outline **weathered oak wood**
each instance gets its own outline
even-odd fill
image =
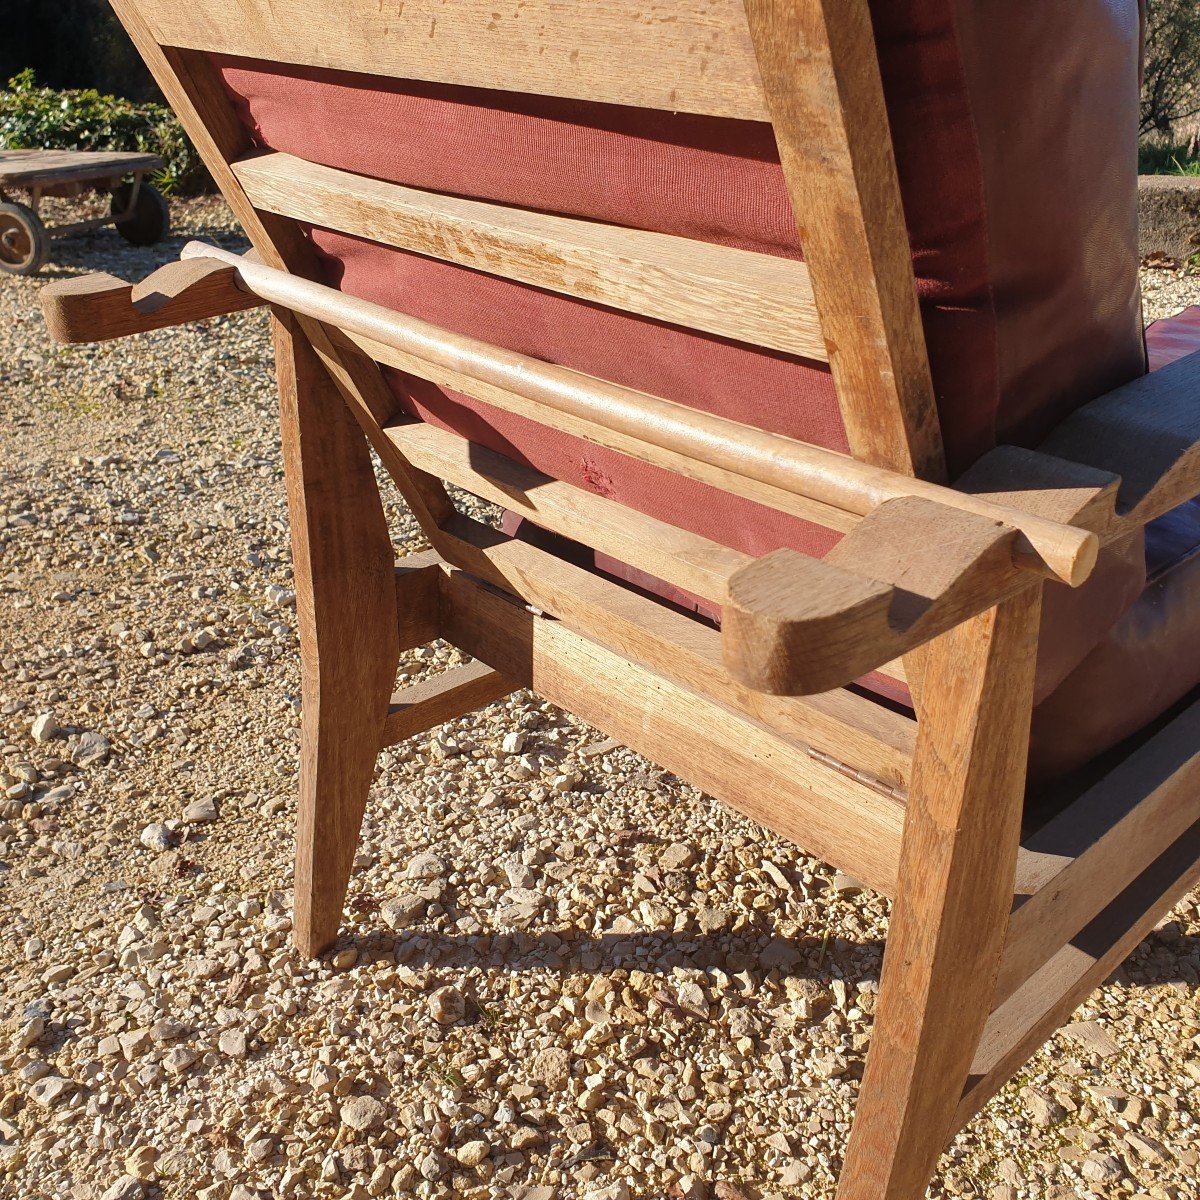
[[[425,732],[447,721],[461,717],[508,695],[515,690],[515,686],[504,677],[481,662],[474,662],[461,666],[453,667],[430,678],[408,686],[392,696],[383,728],[382,746],[388,746]]]
[[[991,1015],[977,1051],[954,1121],[955,1130],[970,1120],[1075,1010],[1128,956],[1166,914],[1200,881],[1200,822],[1185,832],[1080,932]]]
[[[745,5],[766,97],[810,275],[852,451],[858,459],[933,481],[945,480],[945,462],[893,150],[867,0],[747,0]]]
[[[925,707],[913,770],[900,863],[900,885],[891,914],[872,1044],[838,1191],[839,1200],[913,1200],[922,1195],[939,1156],[950,1137],[958,1103],[990,1006],[1010,909],[1021,821],[1041,589],[1031,588],[941,637],[925,659]]]
[[[465,337],[310,281],[298,278],[201,243],[188,243],[183,257],[205,257],[235,264],[242,284],[264,299],[402,352],[425,366],[416,372],[428,378],[431,364],[493,386],[489,403],[506,394],[521,396],[542,409],[543,423],[565,427],[560,415],[621,434],[626,440],[692,460],[696,474],[717,470],[726,489],[749,495],[742,480],[865,515],[888,499],[913,495],[1004,521],[1022,532],[1014,543],[1014,557],[1023,568],[1078,584],[1089,575],[1098,551],[1098,538],[1091,532],[990,503],[983,498],[860,462],[829,450],[710,414]],[[651,462],[658,458],[648,449],[642,453]]]
[[[1018,860],[1015,909],[1012,914],[994,1004],[1002,1004],[1193,825],[1200,820],[1200,705],[1195,703],[1025,842]]]
[[[721,664],[719,634],[708,625],[462,516],[444,522],[445,544],[438,549],[449,562],[557,618],[565,626],[604,645],[627,658],[707,696],[724,707],[750,717],[787,738],[801,742],[841,761],[852,775],[855,769],[878,778],[890,791],[907,785],[911,756],[912,720],[862,697],[839,691],[807,698],[775,697],[750,689],[730,678]],[[473,657],[488,658],[463,645]]]
[[[377,751],[381,746],[398,659],[395,577],[388,530],[365,441],[309,345],[290,318],[274,320],[285,471],[291,520],[302,664],[303,710],[296,861],[294,927],[300,953],[312,956],[326,949],[336,937]]]
[[[264,210],[616,308],[819,361],[828,357],[804,262],[663,234],[428,192],[350,173],[273,151],[234,163],[233,170],[255,206]]]
[[[1028,575],[1014,571],[1012,549],[1015,529],[914,497],[884,503],[820,561],[791,550],[779,550],[743,568],[731,577],[722,630],[723,659],[733,674],[749,686],[775,694],[807,694],[842,686],[883,666],[1000,601],[1017,589],[1035,585]]]
[[[0,186],[23,188],[48,187],[64,183],[118,179],[127,174],[157,170],[164,165],[159,155],[136,152],[114,152],[35,149],[31,150],[0,150]]]
[[[133,285],[102,272],[56,281],[41,289],[39,297],[50,336],[59,343],[83,343],[109,340],[261,306],[265,301],[237,287],[234,268],[213,261],[193,260],[169,263]]]
[[[811,757],[806,750],[757,723],[551,619],[537,615],[452,568],[445,578],[442,602],[445,637],[520,686],[529,687],[739,811],[833,864],[855,863],[856,877],[871,887],[888,893],[894,884],[903,810],[901,802],[868,788]]]
[[[375,0],[344,0],[335,6],[315,6],[305,0],[213,0],[191,5],[169,0],[141,0],[138,6],[159,44],[388,76],[758,120],[765,118],[762,90],[740,0],[591,0],[583,5],[555,0],[529,0],[502,8],[489,0],[413,0],[382,6]]]
[[[385,433],[410,463],[562,535],[591,546],[623,562],[635,562],[655,576],[719,605],[725,602],[729,576],[753,561],[752,557],[668,524],[607,499],[538,473],[486,448],[429,424],[415,421],[389,423]]]

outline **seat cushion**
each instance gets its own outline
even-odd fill
[[[1200,685],[1200,498],[1186,503],[1148,525],[1144,535],[1146,585],[1128,609],[1048,694],[1040,688],[1041,701],[1034,712],[1029,773],[1038,778],[1063,777],[1143,728]],[[1152,324],[1145,335],[1151,361],[1156,368],[1200,350],[1200,309],[1199,305],[1169,319]]]

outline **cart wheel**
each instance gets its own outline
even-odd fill
[[[34,210],[23,204],[12,202],[0,203],[0,270],[16,275],[35,275],[49,256],[49,237],[43,224]]]
[[[149,245],[163,240],[169,233],[169,213],[167,200],[157,189],[144,181],[139,187],[133,212],[126,218],[116,220],[115,227],[124,239],[132,245],[140,246]],[[113,191],[111,210],[114,216],[127,208],[133,184],[124,182]]]

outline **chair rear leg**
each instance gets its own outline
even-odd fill
[[[924,1196],[938,1159],[954,1131],[954,1115],[991,1007],[1012,898],[1020,829],[1041,589],[1034,587],[939,638],[925,658],[922,712],[902,848],[899,889],[893,904],[872,1043],[839,1188],[837,1200],[917,1200]]]
[[[366,802],[399,659],[393,551],[366,441],[319,359],[290,315],[273,317],[281,410],[283,454],[290,514],[302,662],[303,715],[294,904],[294,942],[301,954],[312,957],[328,948],[336,938]]]

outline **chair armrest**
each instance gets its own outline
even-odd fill
[[[902,498],[883,503],[821,561],[785,548],[758,559],[731,576],[722,622],[722,654],[731,673],[750,687],[773,694],[807,695],[842,686],[913,649],[1023,588],[1040,582],[1039,577],[1015,566],[1013,552],[1018,530],[978,515],[917,498]]]
[[[40,290],[40,298],[50,336],[59,343],[84,343],[104,341],[264,305],[264,300],[238,287],[236,267],[212,260],[191,260],[168,263],[134,285],[106,273],[95,273],[55,282]]]
[[[1079,409],[1057,427],[1040,449],[1046,453],[1120,476],[1112,530],[1096,529],[1106,541],[1136,525],[1143,525],[1200,493],[1200,351],[1116,389]]]

